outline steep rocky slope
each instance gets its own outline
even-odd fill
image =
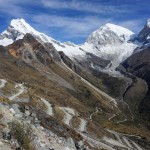
[[[150,48],[147,48],[145,49],[140,52],[136,53],[130,57],[124,62],[123,63],[124,68],[126,68],[127,72],[129,72],[134,75],[146,81],[146,82],[148,86],[148,91],[149,92],[145,93],[145,97],[143,97],[143,101],[140,103],[139,108],[141,114],[144,119],[147,123],[148,125],[149,123],[149,121],[148,121],[150,117],[149,115],[150,111],[149,112],[150,107],[149,106],[150,90]]]

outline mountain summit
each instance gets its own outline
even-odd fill
[[[44,34],[37,31],[27,23],[26,22],[24,19],[13,19],[10,23],[10,24],[7,29],[3,32],[2,33],[0,36],[0,45],[6,46],[13,43],[15,41],[19,39],[21,39],[25,36],[24,35],[28,33],[35,37],[35,38],[41,42],[45,42],[45,43],[50,41],[53,39]]]
[[[6,30],[1,34],[0,43],[1,45],[6,46],[13,43],[15,41],[19,39],[21,39],[25,36],[24,35],[28,33],[37,34],[37,31],[30,26],[30,25],[26,23],[24,19],[13,19],[10,23],[10,24],[7,29],[8,30]]]
[[[26,22],[24,19],[13,19],[11,22],[9,27],[13,28],[19,32],[23,34],[30,33],[36,34],[40,33],[38,32],[27,23]]]
[[[134,33],[131,31],[123,27],[113,24],[108,23],[106,24],[98,29],[99,30],[94,31],[88,38],[86,41],[88,43],[96,45],[98,48],[103,46],[110,45],[114,45],[121,44],[129,40],[130,38]]]
[[[111,68],[108,69],[112,71],[116,69],[119,64],[132,54],[134,50],[134,49],[138,46],[134,43],[128,41],[133,37],[134,33],[131,31],[123,27],[113,24],[108,23],[106,24],[95,31],[87,38],[86,43],[91,44],[94,50],[95,48],[96,54],[97,56],[101,56],[101,58],[112,61],[111,62]]]

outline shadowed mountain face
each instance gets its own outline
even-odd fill
[[[149,42],[150,34],[150,19],[148,19],[147,22],[144,27],[140,32],[137,37],[137,40],[141,42],[145,43]]]
[[[126,68],[127,72],[129,72],[138,77],[146,81],[146,82],[148,86],[148,91],[145,97],[141,103],[139,107],[140,111],[140,114],[141,112],[143,118],[145,119],[148,124],[149,124],[150,114],[149,116],[150,112],[150,48],[146,48],[148,49],[145,49],[140,52],[136,53],[130,57],[124,62],[123,63],[122,65]]]

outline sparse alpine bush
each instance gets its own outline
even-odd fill
[[[11,126],[11,134],[16,140],[17,138],[18,143],[23,149],[28,150],[33,150],[33,148],[31,144],[31,143],[33,140],[33,131],[30,125],[22,122],[14,121],[12,122],[10,128]]]

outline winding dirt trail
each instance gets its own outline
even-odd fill
[[[16,84],[15,88],[18,89],[19,87],[18,93],[14,94],[10,97],[8,98],[11,100],[13,100],[26,91],[26,90],[23,84]]]
[[[93,115],[98,113],[99,112],[99,108],[97,107],[96,106],[96,111],[91,114],[89,118],[92,122],[92,119]]]

